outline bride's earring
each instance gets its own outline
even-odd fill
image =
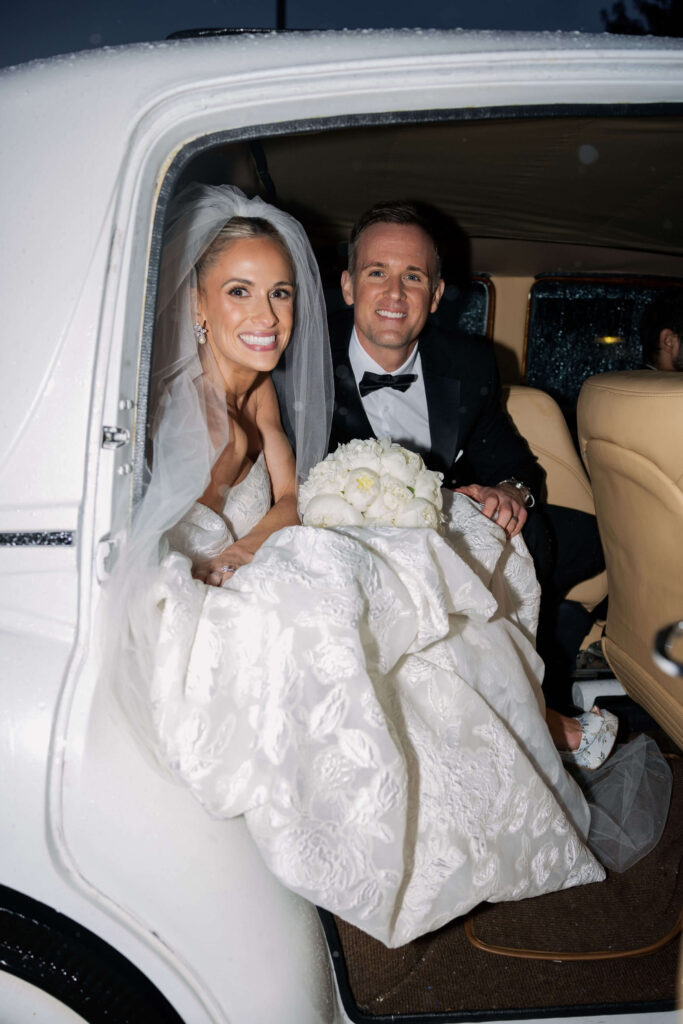
[[[193,323],[193,328],[196,340],[198,344],[204,344],[207,339],[207,328],[197,320]]]

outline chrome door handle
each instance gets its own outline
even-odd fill
[[[130,433],[128,429],[120,426],[108,426],[104,425],[102,429],[102,448],[110,450],[119,448],[129,443],[130,439]]]

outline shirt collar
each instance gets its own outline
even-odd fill
[[[378,364],[361,345],[354,325],[352,332],[349,348],[349,358],[356,380],[359,380],[366,371],[382,374],[388,372]],[[406,361],[391,374],[420,372],[421,364],[419,360],[419,342],[415,347]]]

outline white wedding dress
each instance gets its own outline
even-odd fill
[[[589,810],[575,782],[566,774],[545,725],[539,681],[543,666],[532,645],[539,592],[530,558],[521,539],[510,541],[462,495],[453,495],[444,537],[432,530],[292,527],[278,532],[220,590],[192,580],[188,555],[170,551],[163,560],[154,597],[159,607],[159,629],[150,701],[161,758],[215,817],[243,815],[267,865],[285,885],[393,947],[438,927],[484,900],[513,900],[602,879],[605,873],[583,842],[589,829]],[[223,520],[199,506],[201,524],[189,546],[195,558],[213,549],[212,526],[227,544],[227,521],[235,538],[249,531],[270,506],[270,482],[261,456],[244,481],[229,492]]]

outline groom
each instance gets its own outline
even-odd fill
[[[376,204],[359,219],[351,232],[347,268],[341,279],[343,298],[354,312],[331,318],[330,333],[335,376],[335,403],[330,449],[351,439],[386,436],[421,454],[429,468],[443,472],[445,485],[465,493],[482,505],[482,513],[495,520],[512,537],[523,529],[543,591],[538,651],[554,668],[553,705],[569,704],[569,671],[588,624],[579,614],[577,622],[560,614],[561,599],[572,585],[595,574],[604,566],[594,517],[542,505],[539,495],[545,474],[502,408],[499,380],[492,347],[480,338],[446,333],[426,324],[428,313],[436,311],[444,289],[434,228],[415,204],[403,202]],[[564,653],[558,656],[558,641]]]

